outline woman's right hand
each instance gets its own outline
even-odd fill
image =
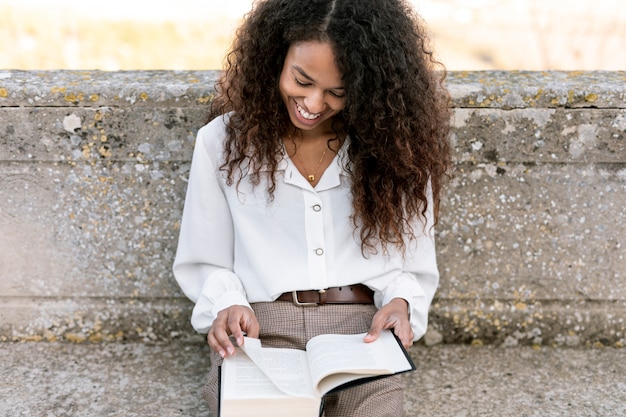
[[[235,348],[230,338],[231,334],[239,347],[244,344],[244,332],[249,337],[258,338],[259,334],[259,326],[258,321],[253,311],[248,306],[234,305],[219,312],[210,329],[207,335],[207,341],[210,347],[218,353],[221,357],[225,357],[234,354]]]

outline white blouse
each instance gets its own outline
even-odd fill
[[[185,295],[195,302],[191,322],[197,332],[206,333],[221,310],[234,305],[273,301],[285,291],[318,289],[361,283],[375,291],[375,304],[379,308],[398,296],[409,303],[410,321],[416,341],[426,332],[428,310],[439,282],[433,234],[433,215],[429,210],[426,228],[420,222],[413,226],[418,239],[410,243],[405,256],[390,247],[390,254],[377,253],[363,256],[360,243],[350,218],[352,211],[349,179],[341,162],[346,156],[346,141],[331,165],[326,169],[314,189],[286,155],[279,165],[273,202],[268,199],[266,178],[262,175],[260,184],[255,187],[245,178],[239,185],[226,186],[224,173],[219,170],[222,159],[223,143],[226,137],[223,117],[218,117],[199,131],[193,155],[176,256],[173,269],[177,281]]]

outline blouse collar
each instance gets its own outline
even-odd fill
[[[283,146],[283,158],[279,163],[277,170],[284,171],[284,183],[311,190],[318,192],[340,186],[342,181],[342,177],[347,177],[348,173],[345,166],[348,157],[347,150],[349,146],[350,138],[347,136],[331,163],[323,173],[317,185],[313,188],[311,185],[298,170],[287,154]]]

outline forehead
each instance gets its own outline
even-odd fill
[[[306,41],[292,44],[289,49],[285,61],[285,67],[303,70],[308,76],[317,81],[327,80],[335,84],[340,83],[342,78],[335,61],[335,54],[330,44],[326,42],[312,41]]]

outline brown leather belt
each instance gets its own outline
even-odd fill
[[[302,305],[306,306],[311,305],[336,304],[374,304],[373,296],[374,292],[366,286],[361,284],[338,287],[333,287],[323,290],[311,290],[287,292],[278,297],[276,301],[283,301],[292,302],[297,305]]]

